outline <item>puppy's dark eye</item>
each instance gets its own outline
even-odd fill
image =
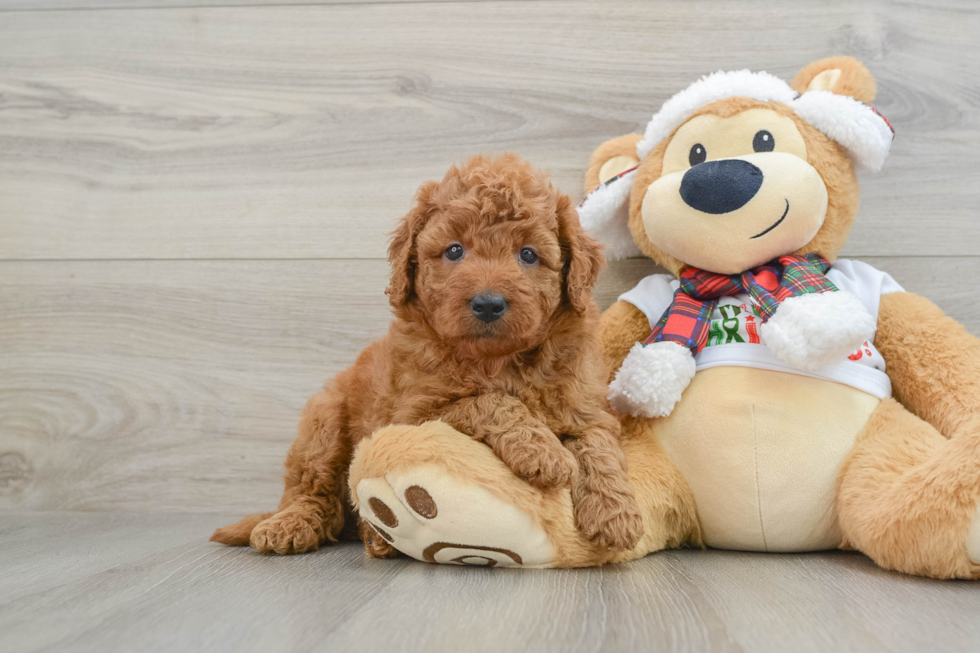
[[[689,155],[689,162],[692,167],[705,161],[706,159],[706,150],[702,144],[698,143],[691,148]]]
[[[458,244],[451,245],[445,250],[444,255],[448,260],[453,261],[457,261],[463,258],[464,252],[463,247]]]
[[[519,256],[520,256],[521,261],[527,264],[532,264],[538,261],[538,255],[531,249],[526,247],[521,249]]]
[[[769,152],[773,151],[775,144],[774,138],[771,133],[765,130],[760,130],[755,135],[753,141],[753,148],[755,152]]]

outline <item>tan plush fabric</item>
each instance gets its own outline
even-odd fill
[[[879,310],[879,322],[875,345],[888,362],[888,372],[893,384],[894,396],[911,410],[937,428],[947,437],[959,435],[968,421],[972,427],[974,418],[980,414],[980,340],[968,333],[963,326],[947,316],[931,300],[909,293],[892,293],[882,298]]]
[[[602,328],[600,334],[604,360],[607,364],[610,371],[610,381],[635,343],[644,339],[650,332],[650,325],[647,316],[634,305],[625,301],[617,301],[604,312],[601,319]]]
[[[835,488],[838,472],[862,428],[880,400],[851,387],[803,376],[743,367],[720,367],[699,371],[673,413],[654,426],[666,452],[693,490],[705,545],[720,548],[759,551],[802,551],[831,549],[840,546],[842,538],[836,519]]]
[[[638,165],[639,161],[637,157],[628,155],[620,155],[612,158],[606,161],[599,170],[598,179],[600,183],[604,183],[624,172]]]
[[[636,145],[642,139],[642,135],[633,133],[612,139],[600,145],[592,155],[585,177],[585,192],[589,193],[600,185],[600,171],[606,166],[612,160],[618,157],[636,157]],[[617,172],[621,172],[631,166],[627,166]]]
[[[980,494],[980,422],[974,421],[961,437],[946,439],[930,424],[912,414],[894,400],[885,399],[861,434],[841,473],[838,496],[839,514],[846,545],[864,552],[883,567],[908,573],[943,578],[980,578],[980,560],[971,560],[967,549],[969,532],[976,529],[977,505]]]
[[[796,76],[791,83],[792,88],[798,92],[802,93],[808,90],[827,90],[835,93],[849,96],[868,104],[874,101],[877,92],[877,88],[874,78],[864,65],[856,59],[848,56],[841,56],[827,58],[814,62],[803,68]],[[818,81],[818,87],[810,88],[811,83],[818,77],[828,72],[838,73],[831,75],[826,75]],[[825,85],[827,80],[831,83],[830,88]]]

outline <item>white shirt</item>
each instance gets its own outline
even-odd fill
[[[891,382],[885,371],[885,361],[875,347],[873,336],[846,360],[834,365],[823,366],[810,372],[792,367],[774,355],[766,346],[758,331],[761,319],[748,294],[742,294],[720,298],[712,316],[708,344],[695,358],[697,370],[723,366],[739,366],[759,368],[820,378],[852,386],[880,398],[891,397]],[[858,297],[877,323],[880,296],[904,290],[891,276],[863,262],[840,259],[833,263],[826,276],[839,290],[849,292]],[[631,303],[646,315],[652,329],[670,304],[680,284],[672,275],[660,274],[646,277],[633,289],[621,295],[618,299]]]

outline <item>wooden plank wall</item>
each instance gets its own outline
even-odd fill
[[[304,3],[143,0],[0,0],[0,509],[242,512],[275,505],[281,462],[305,399],[386,328],[384,236],[408,207],[415,187],[471,153],[517,151],[553,173],[557,184],[578,198],[588,154],[604,139],[639,129],[661,102],[701,74],[723,68],[765,69],[788,78],[806,62],[833,54],[853,54],[864,60],[879,80],[878,106],[899,132],[884,173],[863,177],[863,211],[844,254],[881,267],[980,333],[975,280],[980,268],[980,7],[969,0],[933,2],[589,2],[545,1],[407,3]],[[604,305],[653,268],[645,260],[615,264],[603,275],[598,296]]]

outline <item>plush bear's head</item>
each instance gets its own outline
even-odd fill
[[[809,64],[788,84],[766,73],[720,72],[703,78],[666,102],[648,125],[644,135],[632,134],[603,143],[593,154],[585,185],[590,194],[579,209],[582,225],[607,244],[610,259],[644,253],[677,275],[687,265],[722,274],[737,274],[787,254],[817,254],[832,261],[845,243],[858,210],[859,190],[854,168],[880,169],[894,135],[889,124],[870,105],[877,88],[867,68],[851,57],[836,57]]]

